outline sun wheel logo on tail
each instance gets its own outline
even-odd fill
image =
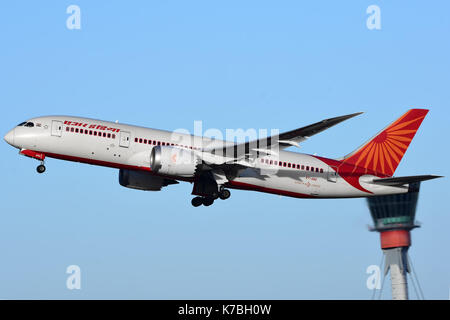
[[[393,176],[395,171],[421,124],[428,112],[426,109],[411,109],[391,124],[362,146],[340,160],[336,160],[315,156],[318,159],[326,163],[332,168],[331,171],[337,171],[339,177],[358,190],[371,194],[374,193],[361,186],[360,181],[360,177],[366,174],[384,178]],[[328,173],[333,175],[333,172]]]
[[[364,168],[368,173],[377,175],[392,176],[394,173],[428,111],[424,109],[411,109],[402,116],[378,134],[371,140],[351,154],[344,158],[343,163],[349,165],[353,166],[353,172],[360,171],[358,168]]]
[[[150,157],[150,167],[152,172],[167,175],[185,177],[192,177],[195,175],[196,169],[199,159],[197,155],[191,150],[168,146],[155,146],[152,150]]]

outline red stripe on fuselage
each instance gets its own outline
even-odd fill
[[[342,178],[348,183],[355,188],[366,193],[372,194],[374,193],[362,187],[359,182],[360,177],[367,174],[372,175],[379,177],[388,177],[385,175],[381,175],[366,168],[356,167],[337,160],[325,158],[318,156],[312,156],[318,159],[327,164],[328,166],[336,168],[336,171],[339,175]]]
[[[57,159],[70,161],[84,163],[88,164],[120,169],[136,170],[150,172],[152,171],[149,167],[128,165],[117,163],[98,160],[85,158],[66,155],[51,153],[45,153],[46,156]],[[261,192],[275,194],[292,197],[299,198],[316,198],[316,197],[306,194],[299,193],[276,189],[263,187],[246,183],[234,181],[229,181],[226,185],[227,187],[235,189],[258,191]],[[170,178],[183,181],[191,182],[195,179],[192,178],[178,177],[169,177]],[[156,174],[154,175],[159,176],[168,177],[163,175]]]
[[[39,160],[44,160],[45,158],[45,154],[26,149],[24,149],[20,151],[20,155],[21,154],[25,156]]]
[[[288,191],[264,187],[246,183],[235,181],[230,181],[225,184],[225,185],[230,188],[236,189],[247,190],[256,191],[280,195],[297,198],[318,198],[311,195],[299,193]]]
[[[151,172],[151,169],[148,167],[138,166],[134,166],[117,163],[98,160],[72,156],[50,153],[46,153],[44,154],[48,157],[64,160],[76,162],[85,163],[93,165],[103,166],[108,167],[121,169],[138,170]]]
[[[378,174],[370,173],[365,169],[361,168],[355,171],[353,166],[349,166],[339,161],[331,159],[324,158],[317,156],[312,156],[331,166],[337,167],[339,176],[341,177],[351,185],[361,191],[372,194],[373,193],[363,188],[359,183],[359,178],[365,174],[372,174],[378,176]],[[101,166],[119,169],[137,170],[140,171],[152,172],[150,167],[139,166],[135,166],[99,160],[52,153],[45,153],[38,151],[32,151],[38,153],[39,153],[52,158]],[[275,194],[297,198],[319,198],[311,195],[294,192],[271,188],[235,181],[230,181],[225,185],[230,188],[236,189],[257,191],[266,193]],[[157,174],[153,174],[156,176],[160,176],[183,181],[193,182],[195,178],[175,177]]]
[[[117,163],[98,160],[72,156],[59,154],[49,153],[45,153],[46,156],[57,159],[83,163],[113,168],[120,169],[134,170],[141,171],[145,171],[151,173],[156,176],[165,177],[178,180],[190,182],[193,181],[193,178],[177,177],[169,177],[169,176],[152,173],[151,167],[139,166],[135,166]]]

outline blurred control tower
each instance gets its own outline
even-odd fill
[[[407,254],[408,250],[411,245],[411,236],[410,231],[419,226],[415,221],[415,216],[420,186],[420,181],[409,185],[408,193],[383,196],[368,197],[367,201],[374,224],[369,230],[380,232],[380,237],[381,247],[385,256],[385,261],[384,276],[389,272],[391,276],[392,300],[408,300],[408,294],[407,273],[411,272],[410,265]]]

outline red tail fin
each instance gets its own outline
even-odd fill
[[[428,112],[426,109],[411,109],[402,116],[379,133],[375,137],[347,156],[342,160],[344,163],[364,168],[370,171],[390,176],[393,175],[400,162],[416,133],[423,120]]]

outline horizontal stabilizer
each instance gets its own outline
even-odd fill
[[[419,175],[417,176],[393,177],[387,178],[383,178],[373,179],[372,183],[377,184],[389,186],[400,186],[406,184],[434,179],[436,178],[440,178],[443,176],[431,175]]]

